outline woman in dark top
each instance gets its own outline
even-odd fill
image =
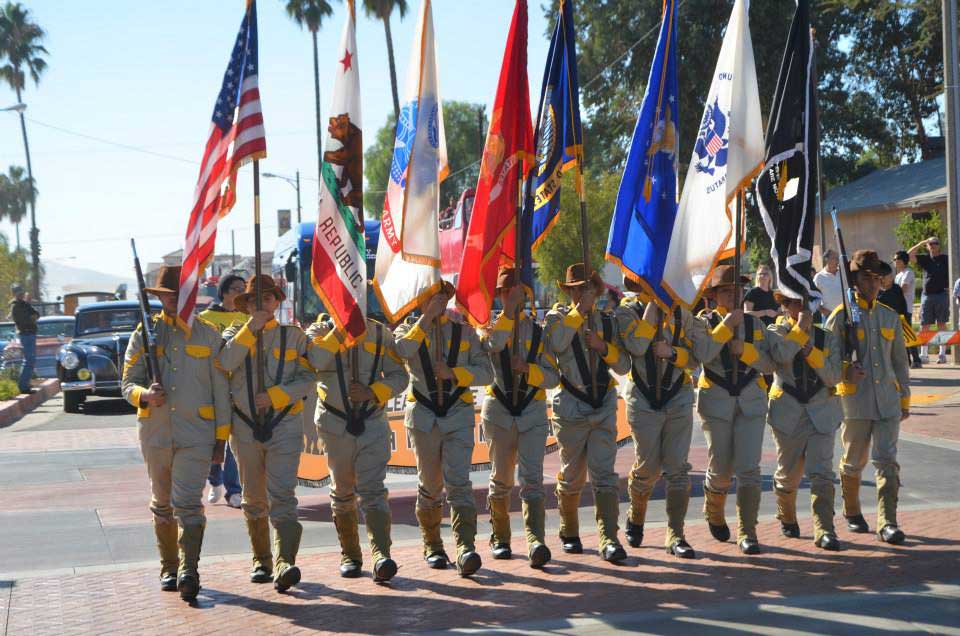
[[[772,284],[772,271],[767,265],[760,265],[757,270],[755,280],[755,287],[748,291],[744,298],[743,307],[745,312],[761,320],[765,326],[773,324],[779,314],[779,307],[771,290]]]
[[[906,318],[908,322],[912,319],[911,311],[909,310],[901,287],[894,282],[894,276],[891,270],[887,270],[887,273],[882,277],[881,290],[876,300],[895,310],[897,313]]]

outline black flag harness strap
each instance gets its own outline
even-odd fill
[[[261,422],[255,402],[255,392],[253,382],[253,375],[252,352],[248,352],[244,361],[246,377],[246,385],[248,401],[249,416],[233,405],[233,412],[252,429],[254,439],[261,443],[266,443],[271,439],[274,429],[295,405],[291,403],[277,413],[271,405]],[[279,348],[280,352],[274,385],[279,387],[282,383],[285,364],[285,354],[287,338],[287,326],[280,326],[280,339]]]
[[[703,371],[708,380],[726,390],[731,397],[739,397],[741,393],[757,376],[756,369],[749,367],[741,373],[735,385],[732,376],[733,360],[728,348],[724,346],[720,353],[721,361],[724,371],[723,376],[704,366]],[[752,344],[754,340],[754,316],[747,314],[744,318],[744,342]],[[709,322],[714,329],[720,324],[721,319],[718,313],[712,311],[708,318]]]
[[[379,406],[364,402],[358,409],[350,408],[344,412],[323,400],[322,405],[326,411],[346,421],[346,432],[358,437],[364,433],[366,420],[379,410]],[[376,345],[369,380],[367,384],[369,386],[375,382],[381,358],[383,337],[381,324],[377,324]],[[335,355],[336,373],[338,384],[344,405],[349,404],[346,380],[342,356],[339,351]]]
[[[500,352],[499,359],[505,387],[512,387],[506,390],[495,383],[492,386],[492,391],[495,397],[510,413],[514,417],[520,417],[524,411],[534,399],[539,389],[538,387],[529,387],[526,374],[517,385],[518,400],[514,403],[512,390],[513,382],[513,374],[509,346],[505,346]],[[526,359],[527,364],[535,364],[538,355],[543,331],[542,327],[534,321],[530,347]]]
[[[411,386],[411,391],[416,401],[430,410],[438,417],[445,417],[454,405],[469,387],[459,387],[451,391],[452,385],[451,380],[443,380],[439,389],[442,393],[443,399],[442,407],[437,404],[438,386],[428,348],[426,341],[422,342],[418,351],[419,359],[424,375],[424,380],[427,385],[429,396],[426,396]],[[462,335],[462,325],[457,322],[451,322],[451,338],[446,363],[450,369],[456,368]]]
[[[799,382],[806,374],[807,392],[803,391],[801,387],[784,382],[782,386],[783,391],[793,397],[801,404],[806,404],[825,387],[819,376],[806,361],[801,351],[796,354],[793,361],[793,371],[795,380]],[[826,333],[822,328],[814,327],[814,346],[822,351],[824,346]]]
[[[639,391],[646,399],[652,409],[657,411],[661,410],[678,394],[684,383],[686,377],[681,373],[671,385],[671,381],[675,367],[673,363],[668,361],[665,367],[661,383],[661,395],[658,401],[655,388],[648,386],[641,378],[635,365],[631,365],[631,378]],[[644,357],[645,370],[647,378],[655,378],[657,373],[657,362],[652,347],[648,347]],[[678,347],[681,335],[682,317],[680,308],[676,307],[674,311],[674,330],[671,347]],[[642,321],[641,306],[638,304],[633,306],[634,311]]]
[[[576,333],[571,342],[571,347],[579,373],[585,384],[585,391],[580,390],[561,374],[561,384],[563,388],[576,398],[595,409],[600,409],[603,405],[609,384],[608,367],[605,361],[601,357],[596,370],[597,390],[597,395],[592,395],[589,367],[583,347],[580,340],[580,334]],[[613,333],[612,318],[605,314],[601,314],[603,340],[611,344]]]

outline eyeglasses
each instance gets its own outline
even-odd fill
[[[231,285],[228,289],[229,292],[239,293],[243,293],[245,290],[245,285]]]

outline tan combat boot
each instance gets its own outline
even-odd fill
[[[695,550],[686,542],[684,534],[685,518],[687,511],[690,497],[688,488],[667,488],[665,495],[665,503],[667,519],[667,530],[665,534],[665,547],[667,552],[681,558],[691,559],[695,557]]]
[[[797,494],[796,490],[792,491],[786,491],[775,487],[775,492],[777,500],[777,518],[780,522],[782,535],[788,538],[799,538],[800,532],[796,514],[796,506]]]
[[[849,530],[858,533],[866,533],[870,531],[867,523],[862,514],[859,495],[861,480],[859,476],[853,476],[841,474],[841,490],[843,502],[844,514]]]
[[[279,592],[284,592],[299,583],[301,579],[301,571],[295,564],[302,534],[302,526],[296,519],[285,521],[275,524],[275,532],[276,574],[274,578],[274,587]]]
[[[543,496],[524,500],[522,505],[524,522],[530,566],[534,568],[543,567],[552,557],[550,550],[545,544],[545,508]]]
[[[451,524],[457,547],[457,567],[461,576],[469,576],[475,573],[482,565],[482,560],[475,547],[475,539],[477,528],[477,516],[476,509],[472,507],[454,506],[451,512]]]
[[[390,558],[390,549],[392,544],[391,535],[391,517],[388,509],[373,508],[364,511],[365,523],[374,563],[374,580],[378,582],[389,581],[397,572],[397,564]]]
[[[623,561],[627,555],[618,539],[619,496],[616,490],[606,490],[598,491],[594,490],[595,512],[599,538],[599,550],[602,558],[606,561],[616,563]]]
[[[877,473],[877,486],[878,508],[877,516],[878,520],[878,538],[886,543],[898,545],[905,541],[905,535],[898,527],[897,518],[898,493],[900,484],[898,475],[894,470],[889,473]]]
[[[758,554],[760,551],[756,533],[761,495],[761,486],[742,486],[738,484],[736,496],[738,521],[738,543],[741,551],[745,554]]]
[[[576,554],[581,554],[583,550],[582,543],[579,534],[579,515],[578,510],[580,499],[580,493],[563,493],[558,489],[556,493],[558,501],[558,510],[560,517],[560,523],[559,536],[562,544],[562,548],[565,553]]]
[[[841,548],[837,538],[833,520],[835,491],[833,484],[829,483],[811,485],[811,507],[813,515],[814,533],[814,542],[816,546],[829,551],[836,551]]]
[[[178,526],[175,520],[171,518],[159,522],[155,517],[153,524],[161,563],[160,584],[162,591],[177,591],[177,578],[179,566],[178,532]]]
[[[427,509],[416,508],[416,513],[422,536],[424,556],[429,566],[434,569],[442,569],[446,568],[449,558],[444,551],[440,528],[442,517],[442,508],[438,506]]]
[[[204,524],[198,524],[181,527],[178,541],[180,562],[179,566],[177,588],[182,599],[191,602],[195,600],[200,588],[198,565],[204,531]]]
[[[628,489],[630,497],[630,505],[625,526],[625,534],[628,544],[632,547],[637,548],[641,546],[643,541],[645,517],[651,492],[641,492],[635,485],[631,477],[630,485]]]
[[[268,516],[255,519],[247,519],[246,524],[253,554],[250,581],[254,583],[268,583],[272,581],[273,567],[273,561],[271,549],[269,521]]]
[[[359,538],[357,509],[346,511],[334,511],[333,519],[341,548],[341,564],[339,569],[341,577],[348,578],[356,578],[360,576],[362,571],[362,552]]]
[[[511,530],[509,514],[509,498],[496,498],[488,497],[488,506],[492,531],[490,539],[490,545],[492,549],[492,555],[494,559],[510,559],[512,555],[511,544]]]
[[[730,530],[725,518],[725,504],[727,496],[727,492],[719,492],[710,490],[704,486],[704,495],[705,495],[703,512],[711,534],[717,541],[724,542],[730,540]]]

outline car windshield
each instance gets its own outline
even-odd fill
[[[44,321],[38,322],[38,337],[47,337],[72,336],[74,328],[74,320],[59,320],[57,321]]]
[[[16,334],[16,329],[15,324],[4,324],[0,326],[0,340],[8,341],[13,339]]]
[[[140,312],[136,307],[126,309],[114,309],[92,310],[79,313],[76,320],[76,335],[82,335],[101,332],[129,332],[134,330],[140,322]]]

